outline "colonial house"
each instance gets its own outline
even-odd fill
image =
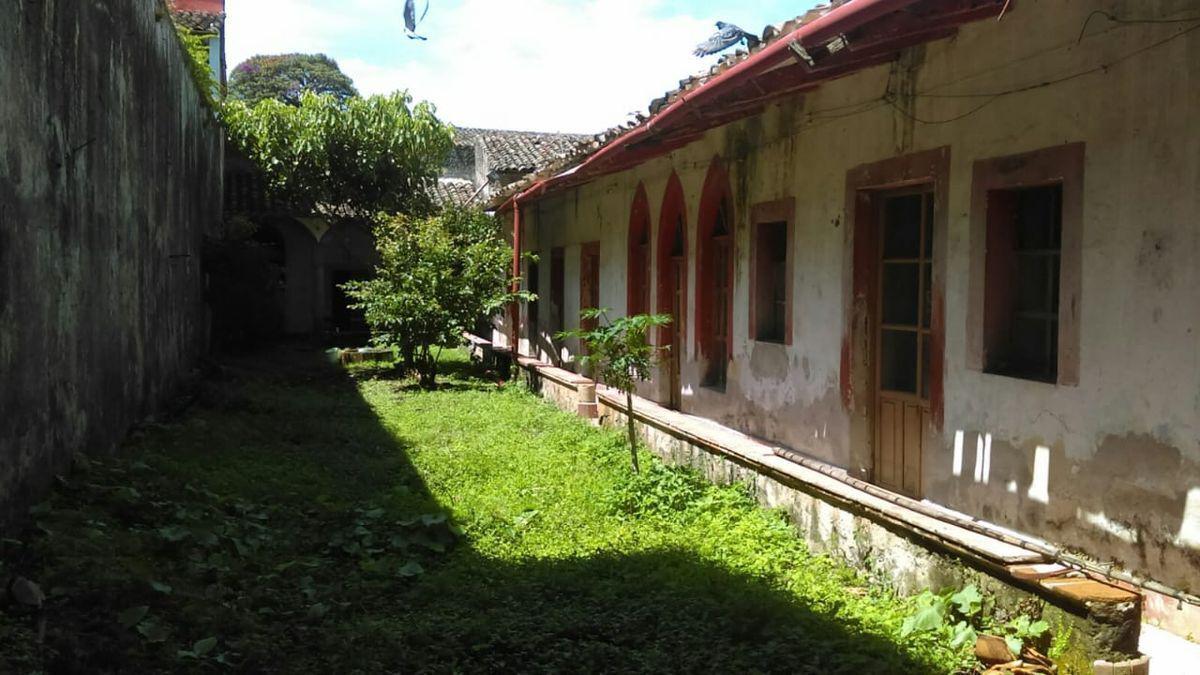
[[[1182,633],[1200,633],[1200,267],[1200,6],[1196,1],[847,0],[766,30],[761,47],[732,55],[651,105],[649,118],[607,133],[566,161],[499,194],[492,203],[512,229],[515,272],[539,298],[505,314],[491,338],[497,347],[516,351],[523,366],[580,393],[588,390],[575,365],[580,345],[554,336],[579,325],[581,307],[610,307],[614,315],[656,312],[674,319],[655,339],[670,351],[632,411],[602,393],[602,412],[634,415],[654,434],[712,451],[724,433],[764,446],[771,457],[720,450],[739,465],[825,487],[831,475],[865,500],[882,498],[901,509],[891,526],[928,517],[1039,553],[1041,563],[1058,564],[1144,596],[1146,614]],[[854,546],[855,532],[842,532],[841,547]]]

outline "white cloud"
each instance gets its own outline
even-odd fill
[[[337,10],[334,3],[305,0],[227,0],[227,57],[231,68],[242,61],[254,55],[299,52],[329,52],[339,40],[339,36],[355,28],[357,21],[351,16]]]
[[[542,130],[596,132],[624,121],[631,111],[644,111],[649,100],[676,86],[680,79],[705,67],[709,63],[691,56],[691,48],[711,32],[711,22],[685,16],[659,16],[659,0],[582,0],[570,4],[557,0],[523,0],[519,3],[493,0],[433,1],[427,20],[419,29],[429,37],[428,42],[410,41],[402,33],[400,14],[402,0],[228,0],[230,64],[257,53],[324,51],[337,59],[365,95],[403,89],[437,104],[442,117],[459,125]]]

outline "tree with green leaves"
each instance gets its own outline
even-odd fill
[[[331,95],[341,103],[359,95],[351,79],[341,71],[336,61],[323,54],[283,54],[254,56],[235,67],[230,76],[228,87],[230,97],[252,105],[266,99],[274,99],[290,105],[299,105],[302,94],[306,92]]]
[[[642,314],[610,320],[608,316],[609,309],[584,309],[580,315],[587,322],[594,322],[596,327],[559,333],[559,338],[578,338],[587,346],[587,353],[580,359],[584,366],[594,368],[601,381],[623,393],[627,404],[627,431],[633,469],[635,473],[640,472],[633,412],[633,396],[637,383],[649,380],[663,350],[669,349],[651,344],[649,334],[650,330],[670,324],[671,316]]]
[[[453,207],[438,215],[423,217],[394,216],[379,219],[375,227],[376,246],[381,258],[373,279],[345,284],[348,295],[357,302],[353,307],[363,311],[376,345],[397,346],[411,359],[423,388],[434,389],[441,348],[461,345],[463,333],[481,316],[489,315],[515,299],[532,297],[525,293],[513,293],[507,275],[513,249],[504,241],[496,221],[480,211]]]
[[[234,100],[223,107],[231,142],[265,171],[270,195],[296,213],[321,215],[331,219],[371,220],[377,213],[424,215],[432,211],[430,192],[452,143],[452,129],[437,118],[435,108],[425,101],[412,106],[412,98],[406,93],[341,100],[333,96],[304,92],[294,106],[270,98],[251,106]]]

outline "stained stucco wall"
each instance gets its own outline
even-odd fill
[[[956,37],[911,50],[896,64],[873,68],[776,105],[759,116],[716,130],[674,154],[527,206],[525,239],[543,256],[540,292],[549,298],[549,250],[566,246],[568,326],[578,297],[578,243],[601,241],[601,304],[621,310],[626,306],[626,235],[635,188],[644,182],[651,206],[655,249],[665,186],[673,170],[680,178],[687,201],[689,297],[683,407],[869,477],[870,459],[851,432],[868,413],[847,403],[840,361],[847,339],[853,236],[847,220],[847,174],[857,166],[928,150],[949,147],[943,278],[945,325],[944,419],[925,452],[921,472],[924,498],[1089,552],[1193,591],[1200,590],[1200,265],[1200,132],[1200,31],[1173,37],[1193,24],[1120,24],[1087,15],[1100,8],[1116,16],[1173,18],[1197,15],[1196,3],[1188,1],[1020,3],[1001,22],[987,21],[964,27]],[[967,367],[972,181],[974,161],[1073,143],[1084,142],[1079,384],[1055,385],[990,375]],[[706,173],[713,156],[723,157],[731,174],[736,227],[733,354],[725,393],[699,387],[702,369],[695,343],[697,210]],[[749,335],[749,216],[752,205],[788,197],[796,198],[792,301],[794,341],[790,346],[753,342]],[[880,99],[885,91],[922,94],[898,100],[899,110]],[[646,389],[660,401],[667,400],[661,382]],[[549,313],[542,304],[543,342]]]
[[[219,129],[190,77],[184,56],[164,7],[152,0],[105,2],[0,0],[7,29],[0,45],[0,182],[0,516],[33,499],[54,472],[62,470],[73,452],[101,453],[110,450],[134,422],[158,410],[205,348],[207,324],[200,256],[203,235],[219,230],[221,219],[222,140]]]

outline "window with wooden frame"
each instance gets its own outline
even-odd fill
[[[1068,386],[1078,383],[1082,185],[1084,161],[1084,144],[1072,144],[1014,156],[980,161],[975,164],[972,216],[972,274],[969,360],[972,366],[987,373]]]
[[[757,205],[752,209],[751,280],[750,334],[755,341],[785,344],[792,343],[792,252],[794,199],[786,199]]]
[[[1062,185],[1055,185],[993,190],[988,192],[987,245],[985,280],[985,372],[1047,382],[1057,381],[1060,279],[1062,230]]]
[[[711,257],[708,268],[710,288],[710,316],[708,350],[709,362],[702,385],[723,391],[726,385],[730,348],[728,330],[731,318],[732,274],[732,236],[728,202],[722,200],[708,244]]]
[[[696,278],[697,324],[697,345],[705,363],[701,381],[702,386],[719,391],[725,391],[732,352],[732,320],[734,261],[733,237],[735,229],[732,193],[727,172],[720,158],[714,158],[710,165],[701,196],[698,215],[698,266]]]
[[[631,316],[650,313],[650,231],[651,227],[648,201],[644,186],[639,183],[632,206],[628,239],[627,264],[627,303],[626,314]]]
[[[580,264],[580,311],[600,309],[600,242],[591,242],[581,245]],[[581,317],[580,327],[587,332],[598,327],[597,319],[586,319]]]
[[[565,255],[563,247],[554,247],[551,252],[551,307],[552,331],[555,336],[565,330]]]

